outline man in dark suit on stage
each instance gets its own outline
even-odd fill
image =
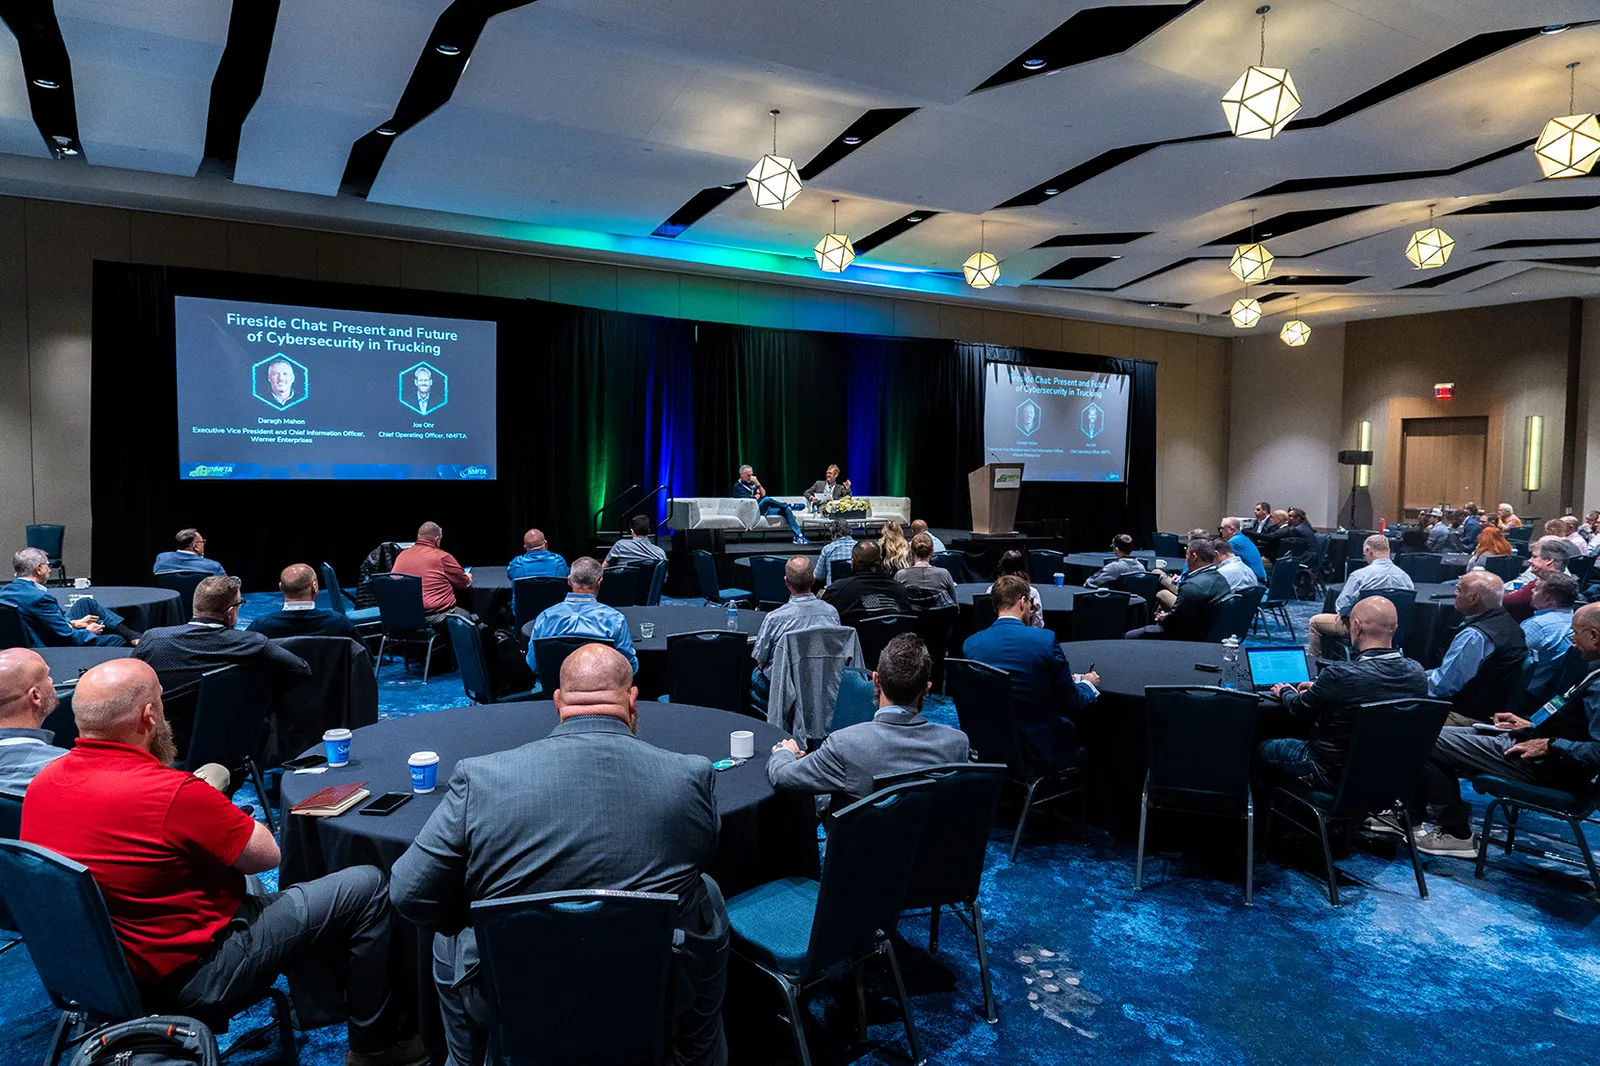
[[[280,589],[285,597],[282,609],[257,619],[247,628],[272,638],[303,636],[328,636],[356,638],[355,627],[345,615],[338,612],[317,607],[315,601],[319,589],[314,570],[307,564],[293,564],[283,570],[280,576]]]
[[[592,643],[573,652],[564,663],[555,701],[561,720],[549,736],[514,749],[457,762],[442,802],[392,871],[389,897],[399,915],[434,933],[434,972],[443,1010],[451,1064],[482,1063],[493,1013],[483,986],[469,906],[476,900],[558,890],[597,889],[677,894],[677,926],[683,940],[673,949],[674,991],[669,1006],[676,1063],[721,1065],[728,1057],[720,1019],[728,950],[728,925],[720,887],[704,872],[716,856],[719,826],[712,765],[705,757],[667,752],[637,739],[637,693],[627,661],[612,648]]]
[[[1075,676],[1053,633],[1032,626],[1028,581],[1020,576],[1008,575],[995,581],[989,593],[998,618],[990,627],[969,637],[963,645],[963,656],[1010,673],[1015,715],[1027,754],[1041,770],[1058,770],[1074,765],[1079,750],[1073,725],[1064,719],[1098,698],[1099,675],[1093,671]]]

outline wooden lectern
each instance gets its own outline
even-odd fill
[[[981,534],[1013,534],[1024,467],[1023,463],[990,463],[972,471],[968,477],[972,519],[972,532]]]

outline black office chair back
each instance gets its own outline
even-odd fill
[[[1294,589],[1298,574],[1297,567],[1290,559],[1286,558],[1280,561],[1283,565],[1275,564],[1269,576],[1267,591],[1263,606],[1270,607],[1284,606],[1295,597]]]
[[[1228,690],[1217,687],[1147,686],[1145,690],[1148,715],[1148,787],[1151,804],[1217,813],[1244,812],[1248,792],[1259,702],[1254,693]]]
[[[26,547],[45,552],[53,568],[60,565],[63,553],[65,526],[60,524],[39,523],[27,525],[25,529]]]
[[[1499,577],[1504,581],[1509,581],[1515,578],[1523,568],[1523,562],[1514,555],[1500,556],[1486,556],[1481,561],[1485,570]]]
[[[428,628],[422,597],[421,579],[417,576],[388,573],[373,575],[370,581],[376,600],[383,629],[388,633],[414,633]]]
[[[1090,593],[1078,593],[1073,597],[1071,620],[1071,640],[1077,641],[1121,638],[1128,628],[1127,620],[1131,602],[1130,594],[1108,590],[1100,590]]]
[[[946,660],[946,692],[955,704],[959,723],[978,759],[987,763],[1003,763],[1019,775],[1023,772],[1022,756],[1015,718],[1013,694],[1010,676],[1006,671],[969,659],[950,658]]]
[[[1027,563],[1030,580],[1036,585],[1045,585],[1054,584],[1054,573],[1066,573],[1065,557],[1062,552],[1045,549],[1030,549],[1027,554]]]
[[[329,609],[346,616],[352,607],[338,582],[337,574],[331,564],[324,561],[319,567],[323,589],[327,596]]]
[[[1376,533],[1376,530],[1349,529],[1346,534],[1347,554],[1347,559],[1359,564],[1364,562],[1364,549],[1366,539]]]
[[[988,593],[975,593],[972,602],[972,631],[977,632],[989,628],[997,619],[997,613],[993,605],[992,596]]]
[[[848,623],[856,630],[861,644],[864,666],[870,670],[875,670],[880,653],[890,640],[903,633],[914,633],[918,632],[919,620],[917,616],[906,614],[881,614],[852,620]]]
[[[1398,623],[1393,642],[1395,647],[1403,647],[1405,636],[1410,630],[1415,612],[1416,590],[1372,588],[1364,592],[1359,599],[1364,599],[1370,596],[1380,596],[1390,601],[1395,608]]]
[[[378,722],[378,685],[369,651],[358,639],[332,636],[297,636],[279,639],[280,646],[308,663],[313,675],[308,679],[280,687],[269,714],[269,742],[261,760],[262,767],[276,766],[318,744],[325,729],[339,727],[353,729]]]
[[[584,1063],[590,1066],[658,1066],[665,1061],[676,895],[597,890],[544,893],[473,902],[470,909],[489,999],[494,1008],[493,1037],[501,1064]]]
[[[1156,595],[1161,589],[1160,579],[1157,575],[1148,572],[1140,574],[1123,574],[1113,582],[1117,589],[1142,598],[1153,615],[1156,605]]]
[[[487,704],[495,702],[493,687],[481,638],[476,626],[465,618],[453,615],[446,618],[447,630],[455,657],[459,666],[465,695],[473,704]]]
[[[1367,564],[1364,556],[1349,558],[1344,563],[1343,575],[1346,580],[1358,570],[1365,567]]]
[[[760,607],[770,609],[781,605],[789,600],[789,592],[784,580],[784,572],[787,560],[781,557],[769,556],[757,556],[750,559],[752,578],[752,591]]]
[[[746,633],[725,631],[707,631],[670,635],[667,644],[672,678],[669,699],[673,703],[710,707],[735,712],[743,711],[748,698],[750,647]]]
[[[715,559],[709,551],[702,549],[695,549],[692,557],[702,597],[712,604],[721,601],[721,585],[716,572]]]
[[[933,554],[931,558],[931,565],[945,569],[951,574],[954,581],[959,584],[970,580],[970,571],[965,554],[957,551],[946,551]]]
[[[830,731],[836,731],[872,720],[878,710],[875,684],[869,671],[848,667],[842,673],[833,716],[830,721]]]
[[[532,641],[540,687],[546,698],[558,687],[561,668],[566,658],[578,648],[590,643],[605,643],[592,637],[570,636],[542,638]]]
[[[659,561],[651,568],[649,579],[643,590],[643,594],[638,604],[640,606],[659,606],[662,592],[667,575],[668,563],[664,559]]]
[[[882,938],[880,931],[891,931],[896,927],[920,843],[930,820],[932,782],[918,780],[880,790],[844,808],[828,819],[828,841],[807,952],[798,979],[805,984],[833,969],[871,954]]]
[[[851,558],[846,557],[831,559],[828,580],[830,585],[849,577],[852,572]]]
[[[1443,559],[1438,555],[1427,553],[1406,553],[1395,558],[1395,564],[1417,583],[1438,583],[1442,578]]]
[[[1589,583],[1594,571],[1596,559],[1592,556],[1578,556],[1568,560],[1568,570],[1577,581],[1580,590],[1584,589]]]
[[[1182,558],[1185,554],[1184,548],[1177,534],[1162,532],[1154,532],[1151,536],[1152,546],[1157,557],[1175,557]]]
[[[11,605],[0,604],[0,650],[16,648],[28,648],[31,644],[19,611]]]
[[[1514,545],[1519,543],[1526,545],[1530,543],[1532,533],[1534,528],[1531,521],[1526,521],[1523,526],[1502,530],[1507,540]]]
[[[929,822],[934,831],[925,834],[919,847],[902,910],[910,910],[975,899],[979,891],[993,819],[1008,772],[1006,766],[994,763],[939,765],[874,780],[875,792],[912,780],[931,781]]]
[[[23,795],[0,791],[0,839],[15,840],[20,838],[21,812],[23,800]],[[18,928],[5,902],[3,895],[0,895],[0,930],[16,933]]]
[[[1452,704],[1447,701],[1426,699],[1402,699],[1365,704],[1360,707],[1332,805],[1325,813],[1331,817],[1356,817],[1412,799]]]
[[[30,960],[55,1007],[84,1011],[98,1021],[119,1021],[140,1017],[145,1011],[99,889],[88,869],[45,848],[15,840],[0,840],[0,895],[27,945]]]
[[[536,619],[541,612],[563,601],[570,588],[566,578],[550,576],[534,577],[520,578],[513,581],[513,609],[516,631],[520,632],[530,622]]]
[[[939,670],[948,650],[950,639],[958,617],[959,608],[957,604],[951,603],[944,606],[927,608],[918,612],[917,630],[934,661],[935,671]]]
[[[179,613],[181,622],[186,623],[192,620],[193,598],[198,584],[212,574],[198,571],[178,571],[155,575],[156,582],[159,587],[177,592],[179,600]]]
[[[261,669],[245,666],[227,666],[204,673],[197,684],[194,715],[187,750],[179,768],[191,771],[207,763],[216,763],[229,768],[239,767],[253,757],[261,744],[273,695],[273,679]]]
[[[649,571],[644,566],[628,564],[612,566],[605,568],[597,595],[598,602],[617,608],[637,606],[643,594],[648,589]]]
[[[1207,638],[1211,642],[1220,642],[1231,636],[1243,639],[1248,635],[1251,624],[1265,591],[1260,586],[1229,595],[1215,607]]]

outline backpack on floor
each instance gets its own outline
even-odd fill
[[[92,1031],[84,1038],[69,1066],[220,1066],[220,1054],[215,1035],[205,1024],[193,1018],[178,1016],[152,1016],[137,1020],[107,1025]]]

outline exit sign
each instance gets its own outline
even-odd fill
[[[1434,387],[1435,400],[1448,400],[1453,399],[1455,387],[1454,383],[1437,383]]]

